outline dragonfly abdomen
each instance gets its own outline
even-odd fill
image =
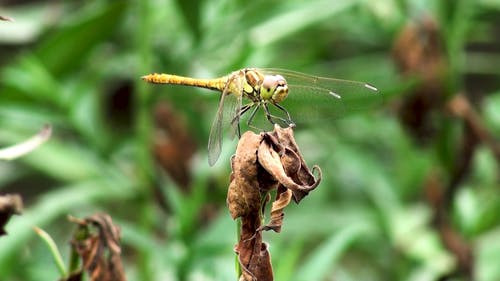
[[[159,84],[169,84],[178,85],[193,86],[197,87],[210,89],[212,90],[223,91],[225,85],[227,81],[227,77],[223,77],[214,79],[198,79],[168,74],[162,74],[155,73],[147,75],[140,77],[145,81],[150,83]]]

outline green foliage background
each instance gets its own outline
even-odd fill
[[[476,83],[469,94],[482,93],[484,97],[478,107],[485,124],[498,140],[500,136],[499,49],[472,51],[467,47],[476,42],[498,44],[500,0],[419,1],[294,0],[286,1],[176,0],[96,1],[38,1],[0,7],[0,14],[14,18],[15,22],[0,22],[0,143],[4,147],[32,136],[45,123],[53,124],[53,137],[38,150],[16,161],[0,163],[0,192],[19,192],[25,200],[24,214],[13,218],[6,228],[10,235],[0,238],[0,280],[56,280],[59,276],[47,249],[35,235],[32,226],[42,227],[53,236],[66,258],[72,227],[65,219],[66,214],[83,217],[98,211],[108,212],[122,229],[123,257],[128,280],[235,280],[233,246],[236,242],[236,227],[224,205],[230,170],[229,161],[236,144],[227,137],[220,160],[213,169],[207,165],[205,148],[219,95],[208,91],[170,86],[156,87],[145,83],[138,78],[153,71],[200,77],[216,77],[247,66],[280,67],[323,76],[368,81],[377,86],[383,95],[385,106],[334,121],[328,120],[296,129],[296,138],[308,163],[322,166],[324,178],[319,188],[298,205],[288,206],[282,233],[266,233],[265,238],[270,244],[276,280],[436,280],[457,268],[454,257],[444,246],[431,222],[432,209],[423,198],[425,177],[447,159],[439,148],[421,148],[402,130],[393,111],[394,103],[404,98],[409,84],[398,74],[390,54],[394,38],[407,22],[424,14],[434,16],[442,28],[451,71],[451,88],[453,93],[467,86],[467,75],[486,75],[493,81],[488,90]],[[453,201],[450,211],[454,226],[473,248],[476,280],[500,280],[500,232],[499,165],[486,147],[481,146],[474,157],[470,172]],[[184,192],[156,165],[151,152],[153,137],[152,107],[160,100],[167,101],[186,122],[199,147],[191,162],[192,182],[189,192]],[[131,92],[131,111],[110,111],[111,94],[123,88]],[[459,119],[450,119],[445,139],[452,143],[458,141],[461,133]],[[213,209],[209,220],[200,221],[208,205]],[[167,203],[167,212],[158,205],[159,197]],[[449,280],[466,280],[460,275]]]

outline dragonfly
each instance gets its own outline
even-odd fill
[[[289,70],[273,68],[242,68],[222,77],[211,79],[200,79],[169,74],[157,73],[142,76],[141,79],[147,82],[157,84],[168,84],[190,86],[209,89],[221,92],[217,113],[210,130],[208,145],[208,160],[210,167],[216,163],[220,155],[222,147],[222,136],[223,126],[230,124],[232,135],[240,135],[240,119],[245,113],[251,112],[246,122],[248,126],[253,128],[252,123],[258,110],[262,109],[267,120],[272,124],[284,124],[288,126],[295,126],[295,122],[283,104],[289,99],[298,98],[305,101],[313,99],[318,107],[327,109],[327,115],[342,116],[344,111],[353,109],[358,105],[365,104],[364,100],[373,101],[378,101],[378,89],[369,83],[315,76]],[[319,113],[313,106],[305,109],[306,115],[314,115]],[[301,104],[301,107],[308,107],[308,104]],[[243,99],[249,101],[243,105]]]

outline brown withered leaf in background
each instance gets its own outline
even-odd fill
[[[467,97],[463,94],[456,94],[447,104],[447,109],[454,115],[459,117],[465,121],[466,127],[472,133],[467,136],[468,138],[475,137],[488,147],[489,147],[496,159],[499,164],[500,162],[500,143],[495,139],[493,135],[484,124],[479,113],[475,110],[473,106]],[[466,144],[467,138],[462,142]]]
[[[275,130],[270,133],[256,134],[252,132],[246,132],[239,141],[236,153],[232,159],[232,171],[227,200],[229,211],[234,220],[241,216],[241,234],[239,242],[235,247],[242,270],[240,281],[254,281],[273,280],[272,266],[267,245],[262,242],[262,230],[273,230],[280,233],[284,215],[283,209],[290,203],[292,196],[296,203],[300,202],[308,193],[317,187],[321,179],[321,170],[316,166],[312,169],[318,171],[318,176],[314,177],[313,173],[307,166],[294,140],[292,128],[283,129],[275,125]],[[277,188],[277,193],[271,209],[271,221],[265,226],[261,225],[263,211],[269,199],[269,192]]]
[[[406,25],[399,35],[395,42],[393,50],[393,58],[399,70],[403,76],[416,79],[420,82],[408,95],[404,96],[399,109],[399,119],[407,131],[418,141],[423,144],[431,140],[437,130],[435,126],[434,110],[441,110],[445,99],[446,89],[446,79],[447,63],[444,48],[442,34],[435,20],[428,16],[421,18]]]
[[[428,175],[424,183],[426,199],[433,208],[434,211],[432,220],[433,224],[441,238],[444,245],[455,257],[458,265],[456,271],[460,272],[469,277],[464,280],[473,280],[474,264],[474,250],[465,237],[458,230],[454,229],[452,221],[448,212],[448,197],[446,192],[449,192],[444,185],[443,177],[438,170],[433,170]]]
[[[435,141],[445,118],[449,118],[450,112],[463,118],[464,131],[460,140],[447,146],[453,146],[455,158],[453,162],[453,167],[446,167],[449,175],[439,175],[433,170],[428,176],[425,187],[429,203],[433,208],[434,226],[438,232],[443,243],[450,252],[454,254],[457,261],[457,271],[465,273],[464,278],[469,281],[472,277],[473,259],[471,249],[466,240],[461,237],[460,232],[452,227],[449,211],[462,181],[466,178],[470,170],[474,153],[478,143],[478,138],[474,132],[479,128],[481,122],[471,114],[472,109],[465,96],[461,97],[453,92],[453,99],[446,99],[452,96],[447,86],[448,64],[445,53],[443,36],[436,21],[430,17],[424,17],[406,26],[395,43],[394,52],[394,58],[401,72],[405,77],[416,78],[420,82],[409,95],[405,96],[399,112],[400,121],[417,142],[424,144]]]
[[[82,220],[72,219],[72,221],[78,224],[79,228],[76,233],[71,242],[72,246],[82,259],[83,268],[89,275],[91,281],[126,281],[120,257],[121,252],[120,243],[120,231],[118,227],[114,225],[110,216],[106,214],[96,214]],[[87,229],[83,233],[87,233],[86,237],[81,237],[82,228]]]
[[[20,196],[21,195],[13,194],[0,195],[0,236],[7,234],[4,229],[5,226],[8,222],[12,215],[16,214],[20,214],[23,208],[22,200]]]
[[[161,166],[172,178],[181,187],[186,188],[190,185],[191,177],[189,165],[192,157],[196,151],[196,144],[189,132],[185,123],[175,112],[170,105],[164,102],[160,102],[156,106],[154,111],[155,123],[154,154],[157,161]]]

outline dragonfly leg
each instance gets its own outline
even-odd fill
[[[250,126],[253,121],[254,118],[256,113],[259,108],[259,106],[255,106],[250,115],[246,123]]]
[[[276,124],[276,121],[274,120],[279,120],[277,121],[282,122],[285,124],[289,125],[293,124],[293,120],[292,122],[290,118],[287,119],[277,116],[271,114],[268,107],[267,108],[267,103],[263,103],[262,105],[264,109],[267,120],[272,124]],[[285,108],[280,107],[277,108],[285,110],[283,109]],[[286,110],[284,111],[287,113],[288,113]],[[290,117],[289,114],[287,114],[288,116],[289,117]]]
[[[264,131],[264,130],[252,124],[254,118],[260,106],[260,104],[250,103],[252,104],[245,105],[249,107],[245,110],[245,112],[252,107],[254,107],[250,114],[250,115],[246,123],[249,127],[258,131]]]
[[[240,109],[233,119],[231,121],[231,126],[235,126],[235,123],[237,123],[237,131],[238,137],[241,137],[241,131],[239,121],[241,116],[249,110],[253,105],[253,103],[250,103],[240,108]]]
[[[232,125],[234,125],[235,122],[239,121],[240,117],[250,109],[253,105],[253,103],[249,104],[248,104],[240,108],[240,109],[234,118],[232,119],[231,124]]]
[[[267,105],[267,103],[263,103],[262,106],[264,109],[266,117],[269,122],[274,125],[276,123],[273,120],[272,116]]]
[[[294,124],[293,120],[292,120],[290,115],[289,113],[284,107],[277,103],[272,103],[273,105],[282,111],[286,114],[287,120],[285,123],[289,125]],[[281,117],[280,119],[282,119]]]

